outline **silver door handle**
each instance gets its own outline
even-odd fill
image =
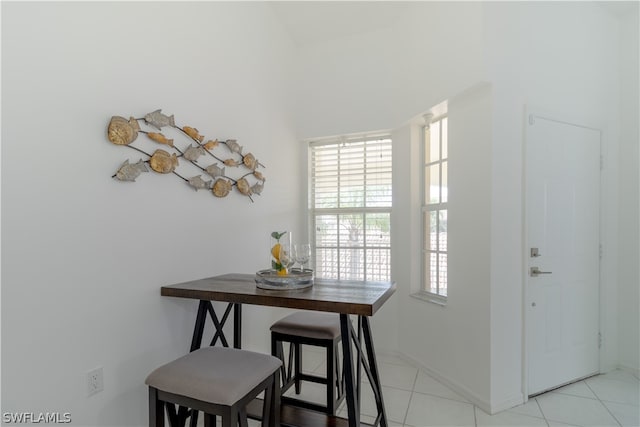
[[[552,272],[548,271],[540,271],[538,267],[531,267],[530,270],[530,276],[535,277],[536,277],[542,274],[552,274]]]

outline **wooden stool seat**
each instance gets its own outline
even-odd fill
[[[338,345],[341,339],[340,321],[338,314],[306,311],[292,313],[271,325],[272,354],[282,360],[283,364],[281,368],[283,384],[281,390],[282,395],[294,384],[296,394],[301,394],[301,381],[309,381],[326,385],[326,406],[296,398],[285,396],[281,398],[283,402],[335,415],[339,405],[345,397],[343,376],[340,372],[340,362],[338,352]],[[302,372],[302,345],[308,345],[326,348],[326,376],[324,377],[308,374]],[[283,342],[290,342],[288,361],[285,365]]]
[[[223,426],[235,427],[238,422],[243,426],[247,425],[246,414],[246,405],[264,391],[263,426],[268,424],[277,425],[275,421],[279,415],[279,369],[282,361],[270,355],[230,348],[218,347],[209,347],[199,349],[164,365],[153,371],[145,381],[150,391],[150,426],[164,426],[164,407],[166,406],[172,426],[177,416],[172,407],[174,404],[205,412],[205,426],[215,426],[215,415],[222,416]]]
[[[272,332],[289,335],[293,335],[310,338],[323,339],[328,339],[332,340],[341,337],[339,318],[337,315],[333,314],[318,312],[296,312],[274,323],[270,328]]]

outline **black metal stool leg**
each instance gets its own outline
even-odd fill
[[[301,382],[300,378],[302,371],[302,353],[301,344],[297,343],[293,343],[295,354],[294,359],[295,369],[294,367],[295,373],[295,393],[300,395],[301,389]]]
[[[189,426],[192,427],[197,427],[198,418],[199,412],[196,410],[191,410],[190,413],[190,422]]]
[[[164,427],[165,423],[164,424],[165,417],[164,412],[164,408],[165,404],[158,399],[157,389],[149,386],[149,427]]]
[[[334,365],[335,361],[335,345],[332,345],[326,348],[326,377],[327,381],[326,386],[326,392],[327,412],[333,415],[335,415],[337,409],[336,406],[336,382]]]

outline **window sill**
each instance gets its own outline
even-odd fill
[[[446,297],[436,295],[422,291],[417,292],[409,295],[412,297],[419,300],[435,304],[444,307],[447,305],[447,301]]]

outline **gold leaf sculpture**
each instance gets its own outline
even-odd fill
[[[253,154],[249,153],[244,156],[243,161],[244,165],[249,169],[253,171],[255,170],[258,164],[257,160]]]
[[[217,140],[209,140],[208,142],[203,145],[203,147],[207,150],[211,150],[218,146],[219,145],[219,141]]]
[[[226,166],[234,167],[239,166],[239,164],[237,160],[230,158],[223,161]]]
[[[248,182],[245,178],[242,178],[236,182],[236,187],[240,193],[244,195],[249,196],[251,195],[251,188]]]
[[[162,133],[148,132],[147,135],[149,138],[158,143],[167,145],[173,147],[173,139],[169,139],[165,137]]]
[[[154,152],[149,161],[150,167],[155,171],[163,174],[170,173],[174,171],[178,165],[178,161],[177,157],[175,153],[171,154],[163,150],[159,149]]]
[[[220,198],[224,197],[228,195],[232,188],[232,186],[230,182],[223,178],[220,178],[214,183],[212,191],[215,196]]]
[[[204,138],[204,136],[200,135],[197,129],[187,126],[185,126],[182,128],[184,132],[192,138],[201,143]]]
[[[234,139],[209,139],[204,143],[205,137],[193,126],[176,126],[174,115],[163,114],[160,108],[139,118],[130,117],[128,120],[120,116],[113,116],[108,124],[107,139],[115,145],[126,146],[147,156],[147,160],[140,160],[136,162],[125,160],[111,177],[121,181],[133,182],[144,172],[151,170],[159,174],[173,174],[185,181],[188,186],[195,190],[206,189],[217,198],[227,197],[235,186],[239,194],[246,196],[253,202],[252,195],[260,195],[264,187],[265,179],[259,168],[265,168],[252,153],[243,154],[243,147]],[[132,144],[137,139],[138,133],[144,133],[152,141],[165,145],[167,149],[157,149],[151,154]],[[178,167],[191,167],[199,170],[200,174],[186,178],[178,172]],[[172,132],[187,139],[189,144],[176,146]],[[241,175],[236,178],[227,175],[226,166],[230,167]],[[142,130],[140,123],[147,125],[161,132]],[[204,180],[202,173],[214,178],[214,180]],[[201,164],[203,157],[211,161]],[[223,150],[219,155],[213,150]],[[178,160],[183,158],[184,162]]]
[[[113,143],[119,145],[128,145],[136,139],[140,128],[136,119],[132,117],[127,121],[125,118],[118,116],[113,116],[108,127],[108,139]]]

